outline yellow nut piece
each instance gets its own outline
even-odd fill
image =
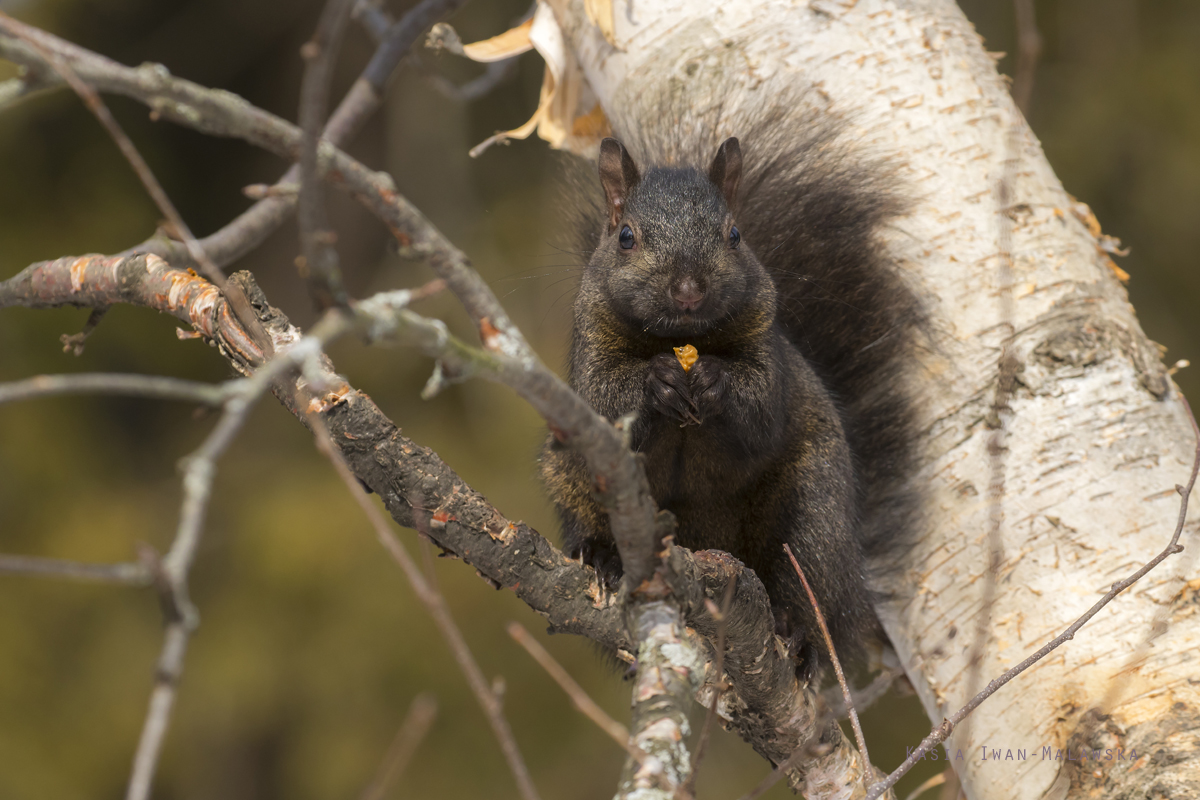
[[[698,358],[698,351],[694,346],[690,345],[684,345],[686,346],[673,348],[676,356],[685,372],[689,372],[692,367]]]

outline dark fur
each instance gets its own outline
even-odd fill
[[[633,445],[642,454],[655,501],[678,517],[677,543],[692,549],[726,549],[754,570],[767,588],[783,633],[794,637],[810,670],[824,647],[808,599],[781,547],[788,542],[813,588],[841,657],[855,657],[877,626],[871,608],[872,564],[908,545],[917,501],[907,483],[914,461],[913,415],[902,385],[920,312],[876,234],[903,206],[883,164],[852,159],[834,130],[789,111],[760,114],[761,129],[744,133],[745,156],[715,142],[720,125],[681,125],[679,117],[662,113],[656,128],[627,126],[634,159],[606,144],[599,159],[604,195],[594,188],[583,228],[591,256],[576,300],[569,372],[571,386],[610,420],[636,411]],[[542,474],[562,516],[565,548],[595,564],[611,582],[621,571],[604,512],[595,501],[582,459],[550,441],[543,454]],[[686,279],[703,291],[703,305],[685,314],[674,299]],[[685,374],[671,348],[693,344],[701,357]],[[637,248],[622,251],[618,236],[626,224],[635,232]],[[729,230],[735,223],[743,236],[739,247],[730,247]],[[706,131],[694,141],[680,141],[680,129]]]

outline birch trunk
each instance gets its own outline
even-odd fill
[[[827,113],[848,122],[864,151],[897,158],[917,204],[887,235],[934,321],[935,339],[914,382],[918,385],[927,449],[917,481],[929,488],[927,523],[893,603],[879,612],[931,719],[939,722],[988,681],[1054,637],[1109,588],[1163,548],[1173,532],[1180,499],[1173,486],[1187,481],[1195,446],[1185,407],[1134,315],[1113,263],[1099,247],[1093,218],[1064,191],[969,22],[950,0],[850,0],[703,2],[648,0],[616,4],[610,20],[599,2],[586,3],[608,32],[608,39],[579,0],[553,0],[535,27],[534,44],[562,32],[556,78],[575,116],[584,117],[594,96],[606,111],[627,97],[651,95],[673,81],[696,111],[719,104],[726,119],[749,113],[759,98],[808,85]],[[968,797],[978,800],[1079,796],[1115,797],[1145,782],[1169,797],[1200,796],[1200,761],[1191,756],[1200,734],[1200,690],[1195,679],[1200,630],[1190,549],[1119,597],[1075,638],[989,700],[949,744]],[[1002,487],[1001,559],[978,686],[970,686],[969,658],[987,585],[990,486]],[[1013,331],[1010,348],[1019,366],[1005,421],[1002,483],[994,483],[990,450],[1001,351]],[[723,86],[738,89],[715,97],[694,65],[721,65]],[[559,142],[576,150],[596,141],[584,134]],[[1165,632],[1147,647],[1155,621],[1168,623]],[[1098,759],[1078,760],[1081,748],[1102,748]]]

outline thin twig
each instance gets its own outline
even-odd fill
[[[99,373],[83,373],[63,375],[43,375],[0,385],[0,403],[62,395],[87,394],[122,395],[195,402],[211,406],[224,404],[238,389],[239,380],[223,384],[212,384],[160,376]]]
[[[93,308],[82,329],[77,334],[64,334],[59,337],[64,347],[64,352],[68,352],[78,357],[83,354],[86,341],[107,314],[108,308]]]
[[[870,763],[865,740],[853,702],[852,696],[821,609],[804,573],[787,543],[783,543],[783,548],[802,584],[805,590],[824,638],[849,716],[861,757],[866,763]],[[864,775],[870,773],[864,771]]]
[[[190,251],[195,240],[186,224],[138,151],[95,90],[81,79],[67,61],[18,29],[11,32],[35,49],[53,68],[79,97],[107,131],[133,169],[157,207],[179,235],[187,242]],[[198,247],[191,255],[203,267],[205,276],[219,287],[223,289],[224,276],[204,255]],[[0,17],[8,17],[0,12]]]
[[[361,796],[361,800],[383,800],[389,790],[403,772],[431,727],[437,715],[437,702],[431,693],[421,693],[413,700],[408,712],[371,783]]]
[[[621,747],[636,758],[644,758],[644,754],[631,743],[628,729],[605,712],[582,688],[539,642],[522,626],[511,621],[507,627],[508,634],[528,652],[563,689],[577,709],[590,719]]]
[[[953,772],[949,767],[947,770],[937,774],[928,779],[921,784],[908,795],[904,800],[915,800],[931,789],[946,783],[947,780],[946,771]]]
[[[1014,678],[1066,642],[1072,639],[1081,628],[1115,598],[1170,556],[1182,551],[1183,547],[1178,542],[1185,524],[1189,499],[1200,471],[1200,429],[1185,397],[1180,394],[1178,398],[1187,413],[1196,441],[1195,457],[1187,486],[1175,486],[1181,497],[1180,509],[1177,524],[1170,541],[1164,549],[1139,569],[1125,579],[1114,583],[1106,594],[1062,632],[1033,654],[992,681],[983,690],[931,732],[897,769],[888,775],[886,779],[871,786],[866,800],[874,800],[892,786],[932,749],[946,739],[957,724],[989,697]]]
[[[145,800],[149,797],[151,784],[170,718],[190,633],[187,622],[178,620],[168,623],[165,631],[163,647],[156,666],[155,683],[136,753],[130,782],[126,795],[126,800]]]
[[[419,599],[426,607],[449,646],[482,708],[499,742],[522,797],[526,800],[538,800],[538,794],[500,706],[499,700],[484,676],[448,609],[442,596],[430,587],[421,570],[392,531],[386,520],[368,497],[331,440],[322,420],[318,415],[310,415],[308,421],[315,434],[317,447],[330,461],[370,521],[380,542],[402,569]]]
[[[424,77],[439,91],[447,97],[462,102],[469,102],[485,96],[499,86],[515,77],[518,70],[518,56],[487,63],[484,73],[460,85],[454,83],[423,62],[419,62],[418,67]]]
[[[30,556],[0,554],[0,574],[41,576],[137,586],[146,586],[152,582],[151,574],[144,565],[135,563],[101,564],[92,564],[59,559]]]
[[[1129,656],[1122,667],[1117,670],[1102,699],[1094,706],[1104,714],[1115,708],[1125,689],[1129,687],[1134,675],[1147,659],[1157,640],[1170,629],[1170,622],[1177,612],[1178,606],[1169,602],[1158,609],[1138,646]],[[1197,559],[1200,555],[1200,548],[1192,547],[1185,550],[1176,563],[1175,576],[1173,580],[1183,584],[1180,590],[1186,590],[1187,583],[1193,576]]]
[[[441,19],[453,13],[466,4],[466,0],[423,0],[390,29],[363,73],[363,78],[381,95],[395,67],[419,39],[423,33]]]
[[[355,0],[328,0],[323,11],[313,38],[300,49],[307,63],[301,85],[301,100],[299,116],[302,132],[300,160],[301,176],[297,215],[307,281],[318,311],[333,306],[345,307],[348,300],[341,279],[333,232],[329,230],[323,202],[323,183],[319,180],[318,163],[318,145],[323,126],[337,53]]]
[[[381,0],[357,0],[350,16],[361,25],[377,44],[382,41],[393,23],[393,19],[381,6]]]
[[[22,101],[39,93],[61,86],[61,81],[50,81],[38,80],[29,75],[0,81],[0,112]]]
[[[898,677],[904,675],[903,670],[897,667],[885,667],[868,685],[858,690],[851,690],[851,694],[855,708],[861,713],[886,694]],[[821,693],[822,697],[831,714],[839,719],[847,716],[845,701],[840,686],[835,691],[833,686]]]

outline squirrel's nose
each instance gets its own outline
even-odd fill
[[[680,311],[693,311],[702,303],[704,296],[704,291],[694,278],[686,277],[674,286],[671,296]]]

